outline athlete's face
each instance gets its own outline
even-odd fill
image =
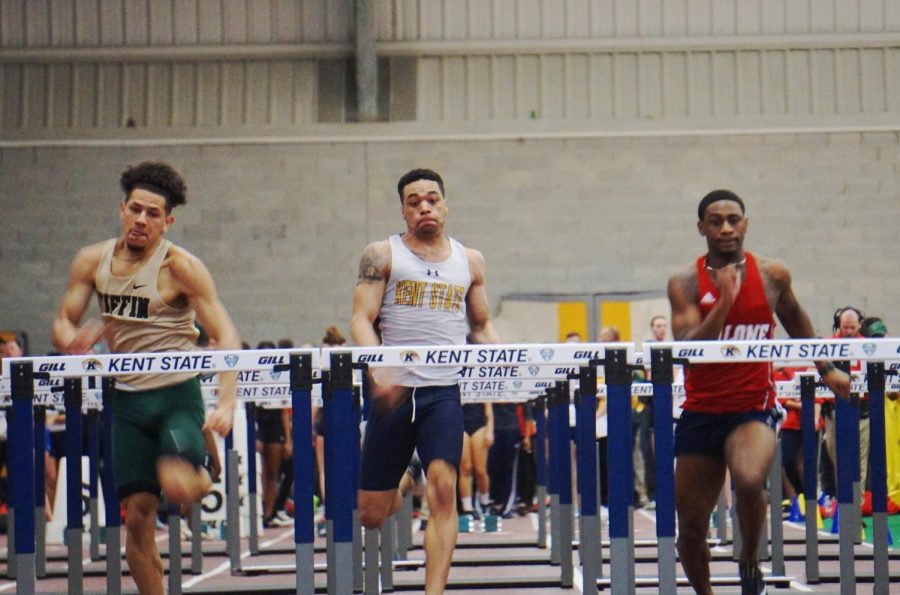
[[[745,217],[739,204],[730,200],[719,200],[707,206],[702,220],[698,222],[698,229],[701,235],[706,238],[709,251],[726,256],[734,255],[742,253],[742,246],[749,220]]]
[[[174,221],[174,217],[166,212],[166,201],[164,197],[144,189],[134,188],[125,202],[120,203],[120,217],[122,221],[124,239],[129,250],[140,252],[144,251],[156,244]]]
[[[430,237],[442,234],[446,215],[448,211],[447,204],[437,182],[430,180],[417,180],[408,184],[403,188],[402,215],[407,224],[409,232],[422,237]]]

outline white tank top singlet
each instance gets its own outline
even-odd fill
[[[391,252],[391,274],[386,286],[380,313],[380,327],[383,345],[464,345],[469,328],[466,312],[466,297],[472,281],[465,248],[457,241],[449,237],[452,254],[443,262],[425,262],[407,248],[399,234],[389,237]],[[461,367],[405,368],[394,370],[394,384],[411,387],[452,385],[458,382]]]
[[[165,304],[158,292],[158,278],[160,269],[171,245],[168,240],[162,240],[154,253],[138,271],[129,276],[114,276],[110,270],[116,239],[110,239],[104,247],[95,282],[100,311],[104,320],[114,319],[115,323],[108,337],[110,351],[114,353],[133,353],[186,351],[197,350],[196,343],[198,332],[194,324],[194,311],[188,306],[178,308]],[[116,377],[117,388],[124,391],[149,390],[177,384],[197,375],[196,371],[179,373],[140,375],[120,375]]]

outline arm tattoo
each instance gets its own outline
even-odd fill
[[[384,280],[383,274],[380,268],[377,255],[367,251],[362,257],[360,262],[358,278],[357,284],[364,283],[376,283]]]

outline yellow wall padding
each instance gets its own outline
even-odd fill
[[[620,341],[626,342],[631,341],[631,302],[625,301],[607,301],[600,304],[600,327],[613,326],[618,329],[620,336]]]
[[[566,335],[572,332],[578,332],[584,342],[588,342],[592,340],[592,336],[588,333],[588,315],[587,304],[583,301],[575,302],[558,302],[558,339],[561,343],[566,340]]]

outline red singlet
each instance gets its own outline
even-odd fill
[[[688,367],[685,380],[686,399],[682,409],[695,412],[721,414],[765,410],[773,406],[775,393],[772,377],[772,364],[765,362],[758,363],[696,364]],[[736,301],[729,311],[718,340],[723,341],[758,340],[771,339],[774,335],[775,321],[767,301],[762,279],[752,254],[745,251],[746,271]],[[700,256],[696,262],[698,281],[698,303],[704,319],[718,300],[719,294],[706,268],[706,256]]]

